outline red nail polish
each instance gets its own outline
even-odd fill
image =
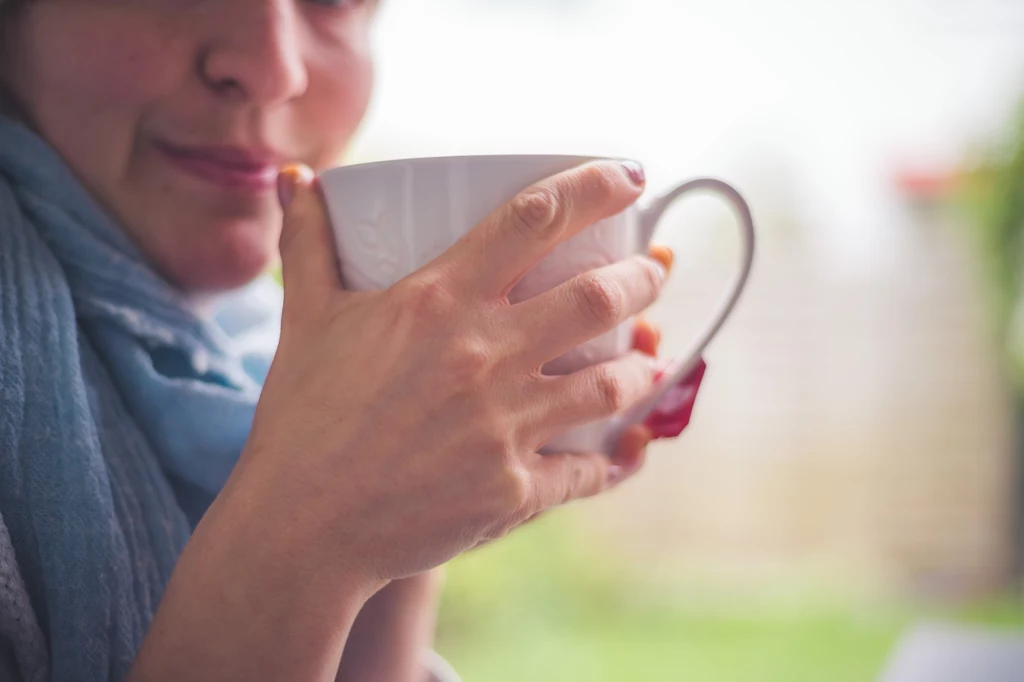
[[[632,161],[623,161],[622,165],[630,178],[637,186],[644,186],[646,181],[645,171],[641,165]]]

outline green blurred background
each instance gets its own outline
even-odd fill
[[[1016,594],[994,594],[948,603],[862,597],[805,583],[733,591],[699,576],[677,575],[678,585],[667,588],[647,580],[643,566],[635,566],[612,547],[580,542],[567,517],[542,520],[534,528],[521,529],[503,542],[458,559],[450,565],[437,648],[451,660],[465,680],[508,682],[527,680],[573,680],[599,682],[629,680],[662,681],[695,680],[741,682],[794,681],[866,682],[877,679],[900,636],[922,618],[974,625],[999,631],[1024,629],[1024,608]]]
[[[449,565],[437,646],[468,682],[648,680],[874,682],[902,637],[922,622],[948,621],[1004,631],[1024,631],[1021,573],[1024,310],[1021,297],[1024,211],[1024,4],[1004,0],[386,0],[376,35],[379,66],[376,99],[348,161],[469,153],[575,153],[630,157],[645,163],[652,193],[690,175],[716,174],[738,185],[753,206],[762,240],[751,285],[733,319],[707,355],[709,370],[690,427],[680,440],[652,445],[646,469],[610,496],[558,511]],[[693,200],[673,212],[656,240],[674,247],[678,262],[668,288],[649,316],[664,328],[666,353],[685,345],[730,274],[736,245],[728,212],[713,201]]]

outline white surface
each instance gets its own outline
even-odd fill
[[[473,152],[556,152],[609,154],[636,158],[645,164],[653,188],[692,174],[721,173],[737,183],[760,214],[776,206],[815,230],[815,249],[827,267],[856,275],[898,265],[907,245],[896,228],[904,218],[891,184],[893,165],[949,163],[999,129],[1024,84],[1024,1],[1010,0],[569,0],[390,0],[382,4],[378,32],[378,85],[372,111],[353,153],[378,158]]]
[[[428,650],[425,655],[425,659],[424,664],[431,676],[429,682],[462,682],[461,678],[453,667],[439,654],[433,650]]]
[[[898,645],[889,665],[880,682],[1024,682],[1024,634],[1002,633],[936,624],[926,624],[915,629]]]

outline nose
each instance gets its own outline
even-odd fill
[[[215,4],[219,10],[216,16],[206,15],[207,38],[200,52],[198,67],[200,77],[207,86],[217,94],[262,105],[278,104],[301,95],[307,88],[308,76],[305,60],[301,19],[295,6],[295,0],[229,0]]]

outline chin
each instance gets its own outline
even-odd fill
[[[182,240],[168,257],[157,259],[159,268],[171,283],[183,291],[190,293],[216,293],[236,289],[249,283],[267,271],[277,258],[277,244],[279,236],[279,228],[269,228],[254,221],[241,221],[205,230],[193,240]]]

